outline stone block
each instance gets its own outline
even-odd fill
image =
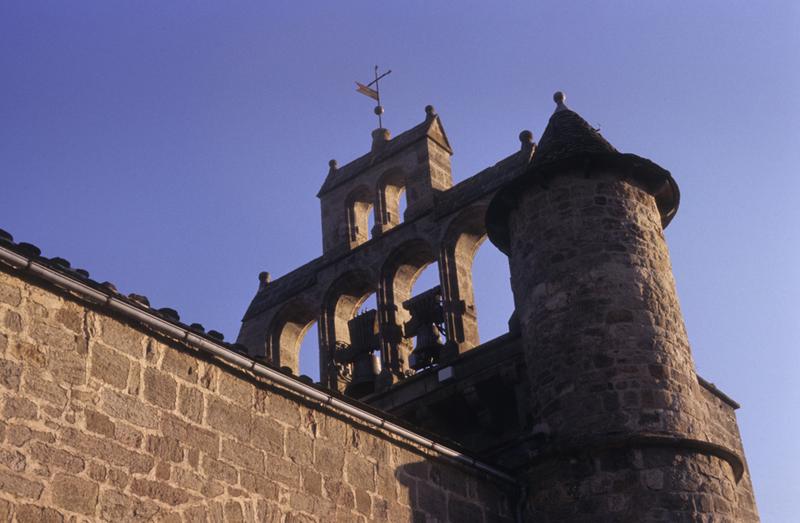
[[[74,303],[66,302],[63,307],[56,312],[55,317],[57,323],[75,333],[82,333],[83,329],[83,308]]]
[[[90,431],[103,435],[110,438],[113,438],[115,433],[115,426],[108,416],[90,409],[84,410],[85,416],[86,428]]]
[[[367,460],[354,455],[347,455],[347,479],[348,483],[356,488],[374,492],[376,487],[375,478],[375,465]]]
[[[21,291],[19,287],[4,282],[0,282],[0,303],[4,303],[15,307],[19,306],[22,300]]]
[[[89,435],[70,427],[65,427],[62,432],[60,439],[61,443],[76,450],[81,454],[96,458],[114,465],[127,468],[134,473],[147,473],[154,467],[154,461],[152,457],[129,450],[114,442]]]
[[[300,467],[289,460],[269,457],[267,461],[268,465],[265,473],[267,477],[274,481],[292,488],[300,488]]]
[[[27,395],[44,400],[60,408],[65,407],[68,399],[68,391],[56,383],[42,378],[41,374],[33,372],[25,374],[25,378],[23,384],[23,390]]]
[[[219,456],[219,443],[220,439],[219,435],[209,430],[195,426],[180,419],[173,415],[167,414],[163,414],[160,427],[163,435],[175,437],[188,447],[195,448],[208,454],[215,458]]]
[[[117,418],[128,421],[132,424],[143,428],[154,429],[158,427],[159,421],[159,414],[156,409],[145,404],[137,398],[132,396],[109,389],[103,389],[100,394],[101,400],[101,410],[112,418]]]
[[[136,449],[141,447],[144,437],[142,432],[124,423],[116,423],[115,430],[115,438],[118,443]]]
[[[236,485],[238,482],[238,474],[236,469],[232,466],[205,455],[202,460],[202,471],[211,479],[220,480],[231,485]]]
[[[316,469],[327,478],[341,478],[344,470],[345,452],[343,447],[335,446],[330,446],[317,440],[315,447],[315,457],[314,464]]]
[[[19,523],[63,523],[64,519],[63,515],[55,509],[28,504],[17,506],[16,513],[16,521]],[[10,517],[4,517],[0,514],[0,521],[10,521]]]
[[[150,522],[159,511],[159,507],[153,502],[126,495],[118,491],[105,489],[101,492],[99,501],[101,518],[105,521],[120,522],[141,523]]]
[[[243,442],[249,442],[252,426],[252,418],[249,412],[228,402],[213,397],[209,397],[206,415],[206,422],[213,428],[226,434],[230,434]]]
[[[23,326],[22,317],[18,313],[11,310],[5,311],[4,320],[4,325],[7,330],[13,333],[18,333],[22,331]]]
[[[147,438],[147,451],[154,456],[164,460],[179,463],[183,460],[184,451],[180,443],[177,439],[170,437],[165,437],[150,435]]]
[[[177,383],[173,378],[166,374],[150,367],[146,367],[144,373],[144,396],[147,401],[164,409],[171,410],[175,409],[177,394]]]
[[[265,477],[243,470],[241,473],[241,486],[251,495],[254,493],[266,499],[274,500],[278,500],[279,488],[277,484]]]
[[[130,366],[130,360],[120,352],[105,346],[97,343],[93,343],[90,350],[91,354],[91,360],[90,375],[108,384],[121,390],[126,388]]]
[[[100,328],[100,337],[104,344],[117,350],[125,353],[137,359],[141,359],[144,355],[145,341],[145,336],[132,328],[115,319],[106,316],[96,315]]]
[[[64,450],[39,442],[34,442],[29,447],[31,456],[37,461],[42,464],[49,467],[55,467],[73,474],[77,474],[83,471],[85,464],[83,459]]]
[[[22,370],[22,366],[18,363],[8,360],[2,359],[4,360],[0,360],[0,386],[13,391],[18,391],[20,382],[20,377]]]
[[[19,447],[33,439],[48,443],[53,443],[55,440],[55,436],[49,432],[34,430],[26,426],[13,424],[8,426],[6,433],[7,442],[12,445]]]
[[[252,415],[251,445],[266,451],[266,452],[276,456],[282,456],[284,452],[285,438],[285,428],[274,420],[260,415]]]
[[[178,396],[178,404],[179,412],[193,421],[198,423],[202,422],[204,407],[204,401],[203,394],[200,390],[181,384]]]
[[[171,506],[175,506],[187,503],[194,498],[182,489],[175,488],[164,482],[141,479],[134,479],[131,484],[130,491],[139,496],[156,500]]]
[[[26,459],[24,455],[15,450],[8,450],[0,449],[0,464],[10,470],[17,472],[21,472],[25,470],[26,466]]]
[[[18,396],[16,397],[8,397],[6,398],[3,410],[3,418],[7,420],[10,419],[27,419],[34,420],[38,418],[38,409],[36,405],[26,398]]]
[[[164,352],[161,364],[161,368],[164,372],[191,383],[197,383],[199,370],[199,362],[196,357],[181,352],[177,349],[171,347],[167,347]]]
[[[285,444],[286,457],[290,458],[295,463],[307,465],[313,463],[313,447],[314,441],[311,437],[304,433],[296,430],[291,430],[286,433]]]
[[[91,481],[65,474],[57,474],[54,478],[51,485],[53,502],[56,506],[70,511],[88,515],[93,515],[97,506],[98,496],[98,485]]]
[[[39,499],[44,488],[43,484],[37,481],[31,481],[15,474],[0,470],[0,491],[17,496],[35,500]]]
[[[45,368],[48,364],[48,354],[45,347],[18,340],[11,344],[10,352],[13,357],[29,366],[40,368]]]
[[[70,385],[85,385],[87,372],[86,365],[86,355],[78,352],[65,352],[59,354],[58,358],[49,359],[46,366],[55,380]]]
[[[43,320],[34,320],[29,327],[28,332],[31,338],[39,345],[43,345],[57,351],[65,351],[76,350],[77,346],[77,336],[58,325],[49,323]]]
[[[222,441],[222,448],[221,457],[232,464],[254,471],[263,473],[265,469],[264,454],[259,450],[231,439],[226,439]],[[281,461],[277,459],[269,463]]]
[[[254,402],[254,385],[249,382],[244,378],[228,372],[221,372],[219,376],[218,392],[223,396],[242,408],[249,408],[253,406]]]
[[[93,461],[89,463],[88,470],[88,474],[91,479],[97,482],[102,482],[105,480],[107,473],[105,466],[97,462]]]

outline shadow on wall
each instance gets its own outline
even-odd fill
[[[395,478],[401,491],[405,491],[408,496],[408,505],[413,509],[409,522],[434,522],[473,523],[495,522],[510,523],[514,522],[513,503],[506,493],[486,480],[480,480],[468,472],[463,472],[454,466],[425,461],[421,461],[398,466],[395,470]]]

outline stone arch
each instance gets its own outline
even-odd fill
[[[360,185],[350,192],[345,200],[345,219],[347,240],[351,248],[361,244],[368,240],[370,236],[369,225],[370,217],[373,207],[373,202],[372,195],[368,187],[364,185]]]
[[[339,388],[334,358],[337,342],[347,344],[351,343],[348,323],[357,313],[368,297],[377,291],[377,277],[368,270],[353,270],[339,276],[331,285],[326,292],[324,297],[320,325],[320,336],[321,346],[320,367],[323,383],[327,383],[330,388]]]
[[[395,167],[387,170],[379,177],[376,191],[376,232],[384,232],[398,225],[404,221],[400,211],[400,201],[406,191],[407,179],[405,171],[399,167]]]
[[[458,354],[480,344],[477,319],[477,312],[474,301],[472,270],[473,263],[476,253],[487,237],[485,224],[486,204],[480,204],[466,208],[450,221],[440,246],[440,276],[445,304],[445,313],[450,341],[458,347]]]
[[[267,338],[267,352],[274,364],[291,368],[293,373],[299,373],[299,355],[301,343],[307,331],[317,319],[316,308],[299,299],[295,299],[283,306],[273,320]]]
[[[409,313],[403,308],[402,303],[410,298],[413,284],[421,273],[429,264],[437,262],[436,252],[430,243],[422,239],[413,239],[401,245],[388,255],[381,270],[380,283],[378,291],[378,304],[383,346],[383,367],[401,376],[408,368],[408,352],[412,349],[411,341],[403,337],[403,326],[410,318]]]

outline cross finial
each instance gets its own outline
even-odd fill
[[[356,82],[357,87],[356,90],[360,93],[377,101],[377,105],[374,109],[374,112],[378,118],[379,128],[382,128],[382,114],[385,112],[380,99],[379,80],[380,80],[391,73],[391,70],[386,71],[385,73],[379,74],[379,67],[377,64],[374,69],[374,80],[366,85]],[[374,84],[374,90],[372,87]]]

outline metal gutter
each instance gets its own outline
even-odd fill
[[[403,438],[432,451],[453,462],[475,468],[505,482],[518,486],[517,481],[510,475],[490,465],[403,427],[331,395],[236,352],[220,344],[199,336],[191,331],[120,299],[110,292],[103,292],[64,274],[44,264],[21,255],[0,245],[0,260],[14,267],[28,272],[42,279],[91,301],[102,305],[125,317],[143,324],[159,333],[167,335],[196,349],[212,355],[232,365],[253,373],[281,386],[313,402],[345,413],[362,422]]]

